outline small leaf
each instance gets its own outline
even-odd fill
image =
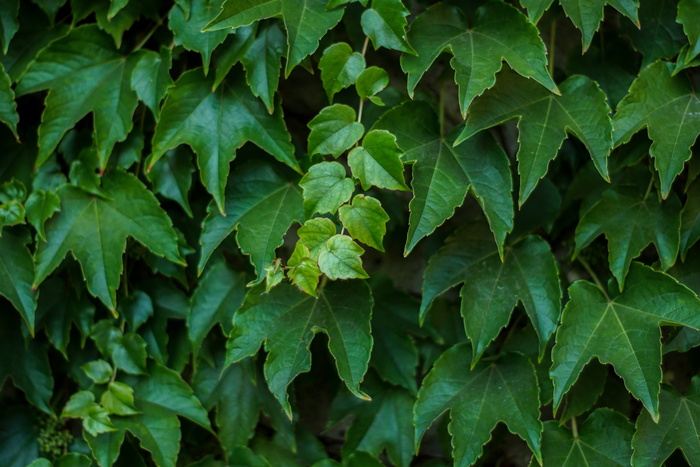
[[[273,288],[279,284],[283,280],[285,276],[280,259],[276,258],[272,263],[264,267],[265,275],[265,284],[266,292],[269,292]]]
[[[332,237],[337,234],[337,229],[335,225],[330,219],[322,218],[316,218],[306,221],[304,224],[297,232],[301,242],[309,249],[309,257],[314,260],[317,260],[320,253],[328,248],[326,246],[328,240]]]
[[[361,24],[364,32],[372,41],[375,50],[381,47],[392,49],[411,54],[417,54],[407,41],[405,29],[407,22],[407,18],[410,13],[401,0],[372,0],[371,8],[366,9],[361,16]]]
[[[280,59],[284,52],[285,35],[276,22],[269,22],[260,26],[254,40],[248,45],[245,52],[240,59],[246,71],[246,80],[254,95],[261,98],[270,114],[274,113],[274,96],[279,84],[280,70]]]
[[[83,427],[93,436],[112,431],[118,430],[111,421],[107,411],[96,403],[94,394],[89,391],[79,391],[71,396],[61,413],[61,417],[74,418],[79,418],[83,420]]]
[[[134,404],[133,389],[127,385],[116,381],[112,381],[105,392],[101,395],[101,404],[108,413],[123,416],[133,415],[139,413]]]
[[[332,280],[355,278],[365,278],[369,277],[362,267],[361,256],[365,251],[348,236],[344,235],[335,235],[329,239],[326,245],[326,249],[319,254],[318,263],[320,270]]]
[[[111,365],[103,360],[99,359],[97,360],[91,361],[81,366],[81,368],[89,378],[97,384],[104,384],[109,382],[113,371]]]
[[[287,271],[287,275],[294,285],[296,285],[301,291],[314,297],[318,297],[316,291],[321,273],[318,264],[312,259],[308,257],[303,257],[297,263]]]
[[[346,176],[346,169],[339,162],[322,162],[312,166],[299,183],[303,191],[305,216],[308,218],[315,213],[335,213],[340,206],[350,200],[355,187],[352,180]]]
[[[386,224],[390,219],[377,199],[363,195],[356,195],[353,199],[351,205],[344,205],[339,208],[339,216],[341,221],[352,237],[357,240],[380,251],[384,251],[382,244],[384,236],[386,232]]]
[[[160,112],[160,104],[165,97],[168,89],[172,86],[173,82],[170,76],[170,69],[172,65],[171,49],[162,46],[159,54],[151,51],[143,51],[134,68],[131,83],[132,88],[136,93],[141,101],[145,103],[157,120]]]
[[[678,51],[685,43],[685,39],[681,25],[676,22],[678,0],[617,0],[618,4],[627,4],[627,8],[634,7],[639,3],[639,22],[635,21],[635,25],[623,24],[621,29],[625,32],[635,49],[643,55],[642,68],[659,59],[669,59],[677,55]]]
[[[33,192],[26,201],[25,207],[27,220],[37,231],[39,237],[42,241],[46,241],[45,231],[44,227],[46,220],[52,217],[55,213],[60,211],[60,198],[52,191],[39,190]]]
[[[311,130],[308,139],[308,150],[309,154],[330,154],[337,158],[344,152],[355,144],[362,136],[364,132],[364,128],[362,124],[356,121],[356,113],[351,107],[341,104],[336,104],[325,108],[307,125]]]
[[[539,21],[544,13],[552,4],[555,0],[519,0],[522,7],[526,8],[528,13],[528,17],[531,22],[536,25]]]
[[[15,100],[15,94],[11,86],[11,80],[4,68],[0,63],[0,121],[6,124],[11,130],[17,140],[19,140],[17,133],[17,125],[19,121],[19,116],[17,112],[17,106]],[[2,24],[2,14],[0,14],[0,24]]]
[[[404,181],[404,167],[400,157],[404,154],[397,144],[395,136],[384,130],[371,130],[364,138],[361,146],[353,149],[348,156],[348,163],[354,176],[360,180],[364,190],[369,189],[372,185],[385,189],[410,191]]]
[[[387,72],[383,69],[376,66],[371,66],[366,69],[357,77],[356,86],[357,93],[361,99],[367,99],[374,96],[385,88],[389,83],[389,77]]]
[[[318,66],[321,72],[321,78],[329,101],[332,103],[333,97],[337,92],[354,84],[359,76],[365,69],[366,65],[364,57],[359,52],[353,52],[352,48],[346,43],[342,42],[333,44],[325,50],[319,62]]]

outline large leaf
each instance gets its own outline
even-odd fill
[[[280,72],[280,60],[284,52],[284,46],[285,36],[278,24],[274,22],[269,22],[259,27],[256,35],[241,58],[241,62],[246,70],[246,80],[253,93],[262,99],[269,113],[274,113],[274,96],[279,84]]]
[[[96,25],[86,25],[74,29],[65,37],[52,43],[40,53],[24,75],[17,89],[17,94],[21,95],[44,90],[50,90],[39,130],[39,154],[35,165],[42,165],[56,148],[66,132],[91,111],[94,115],[94,137],[100,168],[104,169],[116,142],[125,140],[133,126],[132,117],[137,104],[137,95],[131,88],[131,75],[137,60],[137,54],[124,58],[114,47],[112,39],[99,30]]]
[[[537,29],[517,10],[504,2],[492,0],[478,9],[472,23],[468,24],[460,10],[445,3],[438,3],[416,18],[411,24],[408,38],[418,55],[403,54],[401,58],[402,69],[408,74],[408,92],[412,95],[419,81],[439,55],[446,50],[454,55],[450,63],[455,72],[455,80],[459,87],[459,102],[462,113],[466,114],[472,99],[496,83],[495,74],[501,69],[503,59],[516,71],[525,77],[532,78],[553,92],[557,92],[557,87],[548,73],[545,47],[537,33]]]
[[[649,137],[653,141],[648,153],[654,158],[654,165],[659,173],[661,185],[661,195],[665,198],[669,195],[674,178],[683,170],[684,164],[691,156],[690,149],[700,132],[700,100],[690,85],[687,78],[683,76],[672,77],[672,65],[665,62],[656,62],[641,71],[631,86],[629,93],[620,103],[613,119],[613,139],[616,146],[629,142],[633,135],[646,127]]]
[[[555,330],[559,316],[561,295],[556,259],[545,241],[535,236],[528,236],[505,248],[503,262],[499,257],[497,248],[484,224],[476,223],[465,227],[455,233],[440,250],[432,256],[425,273],[420,318],[424,319],[435,297],[458,284],[464,283],[460,293],[462,299],[461,310],[466,332],[473,345],[473,367],[489,344],[508,323],[511,313],[518,302],[522,303],[539,337],[540,343],[540,358],[542,358],[548,342]]]
[[[375,126],[386,130],[395,135],[400,148],[405,152],[403,161],[414,164],[411,183],[414,195],[409,205],[410,213],[408,235],[404,253],[409,254],[421,238],[430,234],[454,213],[455,208],[462,204],[469,189],[473,192],[485,213],[500,251],[507,233],[513,228],[513,203],[511,197],[512,183],[508,160],[504,152],[487,132],[480,133],[457,147],[453,147],[455,132],[445,137],[441,134],[439,119],[427,103],[419,101],[410,101],[385,113]]]
[[[286,75],[308,55],[316,51],[320,39],[339,22],[343,15],[343,9],[326,10],[327,0],[304,0],[301,4],[295,0],[228,0],[224,3],[222,12],[204,29],[213,30],[245,26],[260,20],[277,16],[282,16],[287,32],[287,52]]]
[[[149,170],[166,151],[182,144],[188,144],[197,153],[202,182],[214,198],[221,212],[225,212],[224,197],[230,162],[235,158],[237,148],[250,141],[294,169],[299,170],[290,138],[283,121],[280,107],[271,116],[265,107],[252,93],[241,77],[221,85],[213,91],[213,78],[206,78],[200,69],[189,71],[182,75],[166,99],[152,142],[153,148],[148,163]]]
[[[473,464],[481,454],[483,446],[491,437],[490,431],[500,422],[504,422],[510,431],[520,436],[534,453],[535,457],[541,463],[540,445],[542,425],[539,419],[539,391],[534,367],[526,357],[518,354],[507,354],[495,362],[481,363],[470,370],[469,363],[473,358],[468,344],[460,344],[444,351],[424,380],[414,407],[414,419],[417,448],[425,432],[435,419],[446,411],[450,411],[450,421],[448,430],[452,436],[453,456],[455,465],[466,466]]]
[[[127,237],[133,237],[154,253],[176,263],[185,264],[178,251],[177,236],[167,215],[160,207],[155,197],[134,176],[118,171],[111,171],[102,178],[102,189],[111,198],[107,199],[98,198],[70,185],[65,185],[57,191],[61,201],[61,211],[46,223],[46,241],[38,244],[36,254],[36,274],[33,285],[38,286],[63,260],[70,250],[81,264],[88,290],[112,310],[116,309],[116,291],[119,285],[123,266],[121,255],[125,250]]]
[[[0,239],[0,294],[8,299],[19,312],[32,334],[34,333],[34,328],[37,293],[32,287],[32,283],[34,276],[34,266],[32,256],[26,246],[30,239],[26,232],[5,229]]]
[[[613,365],[617,374],[622,377],[628,390],[643,403],[655,421],[659,420],[659,394],[662,375],[660,365],[661,361],[660,324],[682,325],[700,330],[700,301],[694,292],[681,285],[669,276],[638,263],[632,263],[624,292],[612,299],[589,281],[577,281],[569,287],[570,300],[563,311],[562,323],[557,332],[556,343],[552,351],[553,365],[549,373],[554,383],[554,408],[558,407],[564,395],[576,380],[584,366],[595,356],[602,363],[609,363]]]
[[[518,171],[521,177],[519,203],[523,204],[542,177],[547,173],[548,165],[555,157],[568,133],[575,135],[586,146],[597,169],[604,178],[608,179],[607,158],[612,146],[612,129],[605,95],[594,81],[584,76],[576,75],[570,77],[559,85],[561,96],[554,95],[531,80],[524,79],[514,72],[499,74],[499,81],[493,89],[486,92],[470,108],[470,114],[464,130],[457,140],[457,144],[478,132],[513,119],[517,119],[519,132]]]
[[[594,34],[598,29],[603,17],[603,10],[608,3],[621,13],[629,18],[638,26],[639,22],[637,11],[639,4],[638,0],[560,0],[565,13],[571,20],[577,28],[581,30],[583,51],[585,52],[591,44]]]
[[[287,387],[298,374],[309,370],[311,363],[310,345],[316,332],[327,333],[329,349],[335,360],[339,375],[350,391],[358,397],[365,398],[365,394],[358,388],[367,369],[372,343],[370,332],[370,321],[373,302],[370,288],[362,281],[329,282],[319,293],[318,299],[305,294],[292,285],[283,283],[265,294],[262,285],[252,289],[247,295],[242,308],[234,315],[234,328],[227,345],[227,363],[232,363],[256,354],[263,343],[268,354],[265,364],[265,376],[272,392],[282,405],[287,414],[291,419],[291,407],[288,401]]]

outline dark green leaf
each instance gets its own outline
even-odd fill
[[[409,16],[409,11],[404,5],[402,0],[372,0],[371,8],[366,9],[363,13],[361,19],[361,24],[364,32],[372,41],[375,50],[381,47],[397,50],[411,54],[417,54],[407,41],[405,29],[407,22],[406,17]]]
[[[347,43],[341,42],[332,45],[325,50],[318,66],[321,71],[321,77],[328,99],[332,103],[333,97],[337,92],[354,84],[359,76],[365,69],[366,65],[364,56],[357,52],[353,52],[352,48]]]
[[[19,312],[32,334],[34,333],[35,315],[37,304],[37,294],[32,284],[34,273],[34,263],[26,245],[30,240],[26,232],[5,229],[0,238],[0,294],[8,299]]]
[[[309,154],[330,154],[337,158],[344,152],[355,144],[362,136],[364,132],[364,128],[362,124],[356,121],[356,113],[351,107],[341,104],[337,104],[323,108],[321,111],[308,125],[311,130],[308,139],[308,150]]]
[[[215,48],[223,42],[228,34],[228,30],[209,31],[203,32],[202,30],[221,10],[224,0],[192,0],[190,11],[186,13],[180,6],[174,6],[170,12],[168,26],[173,32],[175,45],[183,45],[186,49],[198,52],[202,55],[204,75],[208,74],[211,55]]]
[[[255,37],[246,48],[245,52],[240,59],[246,71],[246,81],[255,95],[261,98],[270,114],[274,113],[274,96],[279,84],[281,60],[284,50],[285,37],[277,22],[269,22],[259,28]],[[238,28],[237,32],[242,31]]]

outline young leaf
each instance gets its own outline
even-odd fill
[[[466,333],[473,345],[472,367],[476,364],[488,345],[508,323],[511,314],[518,302],[522,303],[539,337],[540,360],[546,349],[547,343],[556,329],[560,311],[561,293],[556,260],[547,242],[536,236],[529,236],[505,248],[503,261],[499,256],[491,236],[483,223],[476,223],[460,229],[431,257],[425,272],[420,318],[423,322],[435,297],[460,283],[464,283],[460,292],[461,300],[461,310]]]
[[[686,78],[681,76],[672,77],[672,65],[665,62],[656,62],[641,71],[631,86],[629,93],[620,103],[613,119],[613,137],[615,146],[619,146],[630,141],[634,134],[646,127],[649,137],[653,141],[648,153],[654,158],[654,165],[659,174],[661,185],[661,195],[665,198],[669,195],[673,181],[678,174],[683,170],[684,164],[691,156],[691,148],[700,132],[700,100]]]
[[[327,275],[329,279],[334,280],[340,279],[363,278],[369,277],[362,267],[362,263],[361,256],[365,251],[348,236],[344,235],[336,235],[327,240],[326,247],[319,255],[318,264],[320,271]]]
[[[383,69],[376,66],[371,66],[364,70],[358,77],[356,83],[356,89],[358,94],[361,99],[371,99],[378,93],[384,89],[389,83],[389,77],[387,72]],[[375,98],[372,102],[378,103],[374,101],[379,98]]]
[[[582,38],[582,46],[583,52],[586,52],[592,41],[594,34],[598,30],[603,17],[603,12],[604,8],[607,4],[611,5],[622,14],[628,17],[635,25],[639,26],[639,21],[637,12],[639,5],[639,0],[560,0],[565,13],[579,30],[581,30]]]
[[[135,54],[126,58],[117,52],[111,39],[98,29],[96,25],[86,25],[75,28],[66,36],[54,42],[41,52],[23,76],[16,90],[18,96],[44,90],[50,90],[46,100],[46,105],[39,128],[39,153],[34,165],[38,166],[45,162],[58,145],[65,133],[91,111],[94,115],[94,130],[95,146],[98,156],[100,169],[104,170],[115,143],[126,139],[133,126],[132,117],[137,104],[137,95],[131,88],[130,78],[137,61]]]
[[[225,83],[213,92],[213,81],[205,77],[200,70],[193,70],[183,74],[171,90],[165,103],[153,139],[153,151],[148,160],[149,171],[165,152],[182,144],[189,144],[197,154],[203,184],[213,196],[220,210],[224,213],[224,195],[230,162],[236,157],[236,149],[250,141],[294,169],[300,170],[294,155],[294,149],[282,118],[282,112],[279,106],[273,115],[269,115],[263,104],[254,96],[242,79]]]
[[[470,108],[470,114],[465,127],[454,144],[459,144],[475,133],[513,119],[517,119],[519,132],[518,171],[521,177],[519,200],[520,207],[547,172],[550,161],[554,159],[568,133],[575,135],[587,148],[596,167],[603,178],[608,179],[607,158],[612,147],[612,127],[605,95],[594,81],[581,75],[571,76],[559,85],[561,96],[555,96],[532,81],[511,72],[501,74],[495,87],[476,100]]]
[[[351,206],[347,204],[339,207],[339,216],[342,223],[352,237],[357,240],[380,251],[384,251],[383,244],[383,238],[386,232],[386,224],[390,219],[377,199],[363,195],[357,195],[353,198]]]
[[[452,147],[456,133],[452,133],[446,137],[442,137],[438,118],[427,103],[419,101],[410,101],[385,113],[374,127],[387,130],[395,136],[400,148],[405,151],[403,161],[414,164],[411,183],[414,195],[410,203],[409,229],[404,254],[408,254],[423,237],[430,234],[454,213],[454,209],[463,202],[470,187],[486,215],[500,251],[507,233],[513,228],[512,183],[508,159],[504,152],[487,132],[483,132],[458,147]]]
[[[34,274],[34,264],[32,256],[26,246],[30,240],[29,236],[26,232],[4,229],[0,238],[0,295],[8,299],[19,313],[33,336],[34,332],[35,312],[37,305],[37,294],[32,285]]]
[[[608,241],[610,269],[618,282],[620,290],[624,288],[626,275],[632,260],[638,256],[647,245],[653,243],[659,255],[662,269],[666,270],[673,265],[679,250],[680,236],[680,203],[675,195],[671,195],[665,202],[659,203],[656,196],[645,194],[638,187],[624,186],[615,186],[603,192],[601,199],[583,215],[576,229],[576,244],[574,255],[578,255],[580,251],[603,233]]]
[[[542,457],[540,452],[542,424],[539,420],[539,393],[535,369],[527,358],[518,354],[507,354],[495,362],[480,363],[471,370],[468,363],[473,360],[468,344],[460,344],[449,349],[442,354],[424,380],[414,408],[415,441],[417,451],[422,437],[435,419],[445,411],[451,411],[448,429],[452,436],[452,454],[455,464],[467,466],[472,464],[481,456],[483,445],[489,441],[491,430],[500,422],[504,422],[510,431],[521,437],[532,451],[540,464]]]
[[[246,71],[246,80],[254,95],[261,98],[270,114],[274,113],[274,96],[279,84],[280,72],[280,61],[284,51],[284,34],[276,22],[269,22],[264,24],[259,28],[255,37],[247,47],[245,52],[240,59]]]
[[[283,19],[287,33],[287,51],[286,76],[308,55],[316,51],[320,39],[339,22],[343,15],[343,9],[326,10],[327,0],[307,0],[301,5],[295,0],[252,0],[244,2],[237,0],[227,0],[224,4],[221,13],[205,27],[205,31],[241,27],[263,19],[279,16]]]
[[[364,138],[361,146],[353,149],[348,156],[348,164],[352,170],[353,176],[359,179],[365,191],[372,186],[394,190],[409,190],[404,181],[404,167],[401,161],[402,152],[397,144],[395,136],[384,130],[371,130]]]
[[[100,434],[117,430],[117,428],[112,422],[106,409],[96,403],[94,394],[89,391],[80,391],[73,394],[66,404],[61,414],[61,417],[72,418],[80,418],[83,422],[83,427],[91,436],[96,436]]]
[[[99,359],[97,360],[91,361],[81,366],[81,368],[90,379],[97,384],[106,384],[112,376],[113,370],[110,364],[103,360]]]
[[[108,413],[123,416],[138,414],[139,412],[134,405],[133,389],[127,385],[116,381],[113,381],[109,383],[107,390],[101,395],[101,404]]]
[[[318,297],[316,291],[320,279],[321,271],[317,263],[309,257],[303,257],[293,266],[287,271],[287,275],[294,285],[295,285],[302,291],[314,297]]]
[[[333,44],[324,51],[318,66],[321,71],[321,78],[329,101],[332,103],[333,97],[337,92],[354,84],[359,76],[365,69],[366,65],[364,57],[359,52],[353,52],[352,48],[346,43],[342,42]]]
[[[339,162],[322,162],[312,166],[307,173],[301,180],[299,184],[303,190],[304,203],[304,210],[307,218],[311,217],[314,213],[324,213],[328,212],[333,213],[343,204],[349,201],[354,191],[354,184],[352,180],[346,176],[346,169]]]
[[[165,97],[168,89],[172,86],[173,82],[170,76],[170,71],[172,64],[172,53],[170,49],[162,46],[159,54],[151,51],[142,51],[137,63],[134,68],[131,83],[132,88],[136,93],[141,101],[145,103],[157,120],[160,112],[160,104]]]
[[[364,132],[364,126],[356,120],[356,113],[351,107],[341,104],[336,104],[325,108],[307,125],[311,130],[308,139],[308,154],[330,154],[337,158],[345,151],[354,145],[362,136]]]
[[[408,35],[409,41],[415,48],[417,55],[401,55],[401,67],[408,75],[408,93],[412,96],[419,81],[435,60],[443,51],[448,50],[454,55],[450,63],[455,71],[455,81],[459,86],[459,103],[462,114],[466,114],[472,100],[496,83],[495,74],[501,69],[503,59],[517,72],[525,77],[532,78],[553,92],[557,92],[557,87],[548,73],[545,47],[538,35],[537,30],[517,9],[503,2],[491,0],[478,9],[470,27],[460,10],[444,3],[439,3],[429,8],[412,22]]]
[[[60,211],[60,199],[53,191],[37,190],[32,193],[27,200],[25,206],[27,220],[37,231],[38,236],[42,241],[46,241],[44,225],[46,221],[56,213]]]
[[[227,345],[227,364],[239,361],[246,357],[255,355],[264,341],[268,356],[265,365],[265,377],[272,392],[282,405],[287,415],[291,418],[291,406],[288,401],[287,386],[299,373],[309,371],[311,363],[311,354],[308,349],[315,333],[324,332],[329,336],[328,343],[329,349],[335,360],[339,375],[351,392],[362,399],[366,397],[359,387],[368,365],[372,343],[370,328],[371,311],[373,303],[370,288],[362,281],[330,282],[320,291],[318,300],[285,283],[265,294],[262,287],[253,288],[247,295],[243,306],[234,317],[234,328]]]
[[[332,237],[337,234],[337,229],[334,223],[330,219],[324,218],[315,218],[305,222],[303,226],[297,232],[301,243],[309,249],[309,257],[314,260],[317,260],[320,253],[328,248],[326,246],[328,240]]]
[[[632,458],[633,465],[662,465],[675,449],[681,449],[687,461],[692,465],[700,457],[700,431],[697,425],[697,421],[700,416],[700,376],[696,375],[692,378],[690,386],[684,395],[680,395],[673,387],[663,386],[660,393],[659,410],[659,421],[654,421],[648,413],[641,413],[636,422],[636,430],[632,443],[634,451]]]
[[[602,363],[609,363],[613,365],[617,374],[621,376],[631,394],[642,402],[654,420],[659,421],[659,393],[662,376],[661,367],[661,333],[658,327],[661,323],[700,329],[700,301],[694,292],[681,285],[669,276],[638,263],[633,263],[628,274],[627,283],[623,293],[611,299],[593,284],[585,281],[577,281],[569,287],[570,300],[563,311],[562,323],[557,332],[556,343],[552,351],[553,364],[549,374],[554,384],[554,409],[558,407],[564,395],[576,380],[584,366],[595,356]]]
[[[363,31],[372,41],[375,50],[381,47],[384,47],[415,55],[416,53],[407,41],[405,29],[407,22],[406,18],[410,13],[404,5],[402,0],[372,0],[371,8],[366,9],[361,16],[361,23]]]

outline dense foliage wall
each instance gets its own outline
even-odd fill
[[[0,7],[0,466],[277,466],[616,465],[700,465],[700,246],[700,164],[692,149],[700,130],[700,0],[174,0],[5,0]]]

